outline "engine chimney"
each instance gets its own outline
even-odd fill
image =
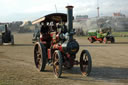
[[[67,18],[68,30],[69,35],[72,30],[73,26],[73,20],[72,22],[73,18],[73,9],[72,11],[73,7],[74,6],[66,6],[67,10]]]

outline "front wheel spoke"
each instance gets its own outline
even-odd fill
[[[82,63],[83,65],[87,65],[89,63],[87,61],[83,61]]]
[[[88,66],[87,65],[83,65],[83,72],[87,72],[87,68]]]
[[[56,62],[57,64],[56,60],[53,64],[55,65],[53,66],[56,66]]]
[[[56,59],[53,61],[58,62],[59,62],[59,59]]]
[[[87,68],[89,66],[87,65],[83,65],[83,68]]]
[[[84,68],[88,66],[88,63],[84,63],[83,66]]]
[[[86,55],[83,60],[88,60],[88,56]]]
[[[85,65],[88,65],[88,61],[87,62],[86,60]]]
[[[60,62],[56,61],[54,63],[55,67],[57,65],[59,65],[59,63]]]
[[[58,61],[59,60],[56,56],[55,59],[55,61]]]
[[[58,64],[55,68],[56,68],[56,72],[58,72],[59,68]]]

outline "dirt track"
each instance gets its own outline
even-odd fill
[[[75,66],[73,69],[69,70],[63,70],[62,78],[58,79],[55,78],[52,71],[52,67],[48,66],[46,68],[46,72],[39,72],[36,68],[34,64],[33,53],[33,45],[31,40],[32,38],[32,34],[15,34],[15,45],[13,46],[0,46],[0,85],[128,85],[128,37],[126,38],[116,38],[116,41],[118,41],[114,44],[101,44],[97,42],[93,44],[90,44],[85,37],[77,37],[76,39],[79,43],[81,47],[81,48],[78,54],[76,55],[78,56],[77,59],[79,59],[80,51],[83,49],[88,49],[92,57],[93,66],[91,74],[89,77],[84,77],[81,75],[79,66]]]

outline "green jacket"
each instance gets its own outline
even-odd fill
[[[97,38],[102,38],[106,36],[107,34],[108,33],[104,33],[100,34],[102,33],[97,33]]]

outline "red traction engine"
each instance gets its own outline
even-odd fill
[[[77,41],[73,38],[73,36],[75,33],[75,31],[71,28],[73,28],[73,24],[72,20],[73,20],[72,12],[73,6],[66,6],[68,13],[67,15],[62,13],[55,13],[47,15],[44,19],[40,19],[44,21],[40,21],[42,22],[51,22],[51,21],[55,23],[55,24],[59,23],[63,23],[67,22],[67,30],[68,31],[62,32],[66,26],[66,25],[62,25],[58,27],[56,26],[43,26],[45,27],[41,29],[46,29],[45,32],[47,29],[47,32],[41,34],[40,41],[41,42],[36,42],[34,48],[34,59],[36,67],[41,71],[45,71],[46,64],[51,64],[49,65],[53,66],[53,71],[55,75],[55,77],[60,78],[62,73],[62,69],[65,68],[69,69],[73,68],[74,65],[76,65],[80,64],[81,73],[85,76],[87,76],[89,75],[91,71],[92,65],[91,57],[88,51],[87,50],[83,50],[81,53],[80,57],[80,61],[75,60],[76,56],[76,54],[79,50],[79,45]],[[61,29],[62,30],[58,32],[57,29]],[[55,29],[51,31],[51,27]]]

